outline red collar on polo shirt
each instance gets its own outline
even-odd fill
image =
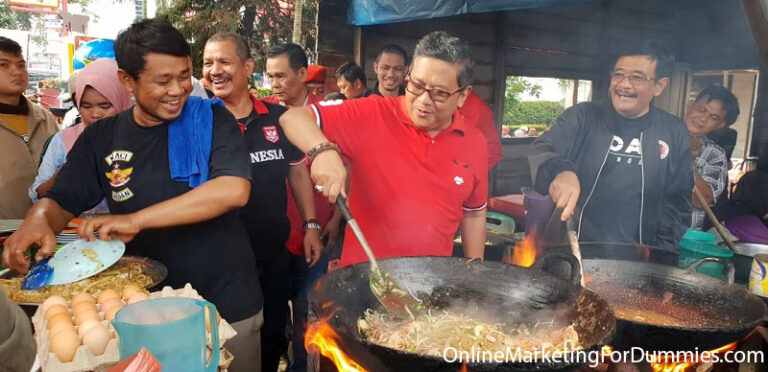
[[[308,92],[303,105],[300,107],[306,107],[313,104],[323,101],[323,97],[315,95],[309,92]],[[277,95],[273,94],[263,99],[265,101],[271,103],[279,104],[287,108],[293,108],[285,104],[285,102],[279,100]]]
[[[251,99],[253,102],[253,109],[260,115],[264,115],[269,113],[268,109],[266,105],[256,96],[252,94],[250,94]]]
[[[249,93],[249,97],[251,98],[253,105],[253,109],[260,115],[264,115],[268,113],[268,108],[264,104],[258,97],[254,95]],[[215,96],[211,98],[220,98],[216,96]]]
[[[258,97],[254,95],[249,93],[249,97],[251,98],[253,105],[253,109],[260,115],[264,115],[269,113],[268,108],[264,104]],[[240,122],[239,118],[235,118],[238,126],[238,127],[243,135],[245,131],[245,124]],[[215,96],[211,98],[219,98]]]
[[[406,96],[403,95],[396,98],[397,102],[394,108],[396,117],[404,124],[416,127],[407,112],[407,105],[405,100]],[[458,112],[454,112],[451,125],[439,133],[437,134],[440,135],[448,131],[454,131],[463,135],[466,130],[466,124]],[[425,130],[419,129],[423,131],[425,135],[428,135]]]

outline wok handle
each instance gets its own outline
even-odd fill
[[[532,269],[549,273],[559,278],[564,279],[573,284],[579,285],[581,280],[581,269],[578,259],[572,255],[559,252],[550,252],[538,258],[532,267]],[[568,264],[569,268],[569,276],[567,277],[563,276],[561,270],[557,270],[558,266],[552,265],[559,262]]]
[[[735,270],[733,264],[729,261],[721,258],[711,257],[707,257],[696,261],[690,265],[686,269],[686,274],[692,274],[696,273],[697,268],[704,263],[709,262],[716,262],[722,264],[726,270],[726,275],[724,280],[728,286],[734,284]]]

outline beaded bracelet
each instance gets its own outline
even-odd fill
[[[308,151],[307,151],[306,155],[310,160],[311,163],[318,154],[328,150],[333,150],[340,154],[340,151],[338,145],[332,142],[324,142],[317,145]]]

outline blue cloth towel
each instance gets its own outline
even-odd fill
[[[183,107],[181,115],[170,123],[168,129],[169,138],[168,143],[169,158],[171,177],[176,182],[188,182],[190,187],[194,188],[206,182],[209,178],[209,170],[208,166],[211,150],[213,123],[212,105],[224,105],[220,99],[203,99],[199,97],[190,96]]]

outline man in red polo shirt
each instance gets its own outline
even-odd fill
[[[485,237],[485,211],[487,195],[487,152],[483,135],[474,127],[466,124],[456,111],[464,102],[471,90],[472,52],[466,43],[443,32],[432,32],[418,42],[406,87],[406,95],[397,97],[370,97],[356,100],[320,102],[309,109],[291,109],[279,120],[290,140],[313,159],[311,171],[313,179],[333,203],[339,195],[345,195],[346,170],[338,153],[330,150],[337,149],[350,160],[350,210],[358,221],[377,257],[440,255],[447,256],[452,253],[454,232],[461,227],[466,257],[483,257]],[[367,260],[358,242],[349,233],[344,243],[341,265],[349,265]]]

